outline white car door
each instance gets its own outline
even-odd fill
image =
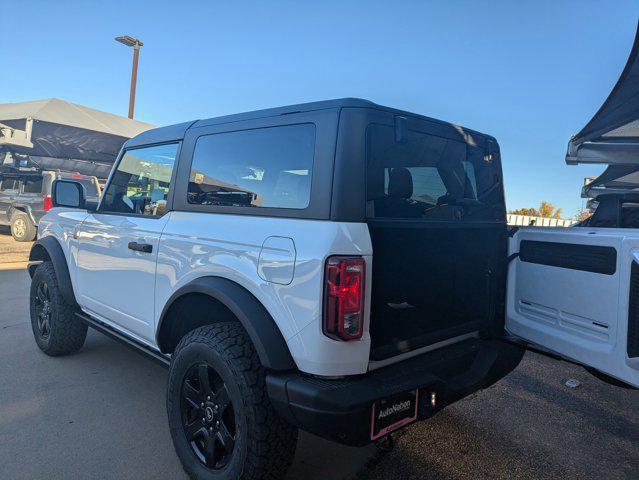
[[[639,387],[639,228],[609,228],[603,221],[597,229],[589,226],[570,228],[525,228],[518,231],[510,241],[510,255],[518,254],[509,266],[506,328],[511,334],[555,352],[634,386]],[[639,110],[636,94],[639,89],[639,35],[637,35],[626,66],[606,101],[584,128],[569,141],[566,163],[608,164],[608,169],[584,189],[585,193],[607,193],[616,191],[636,192],[632,177],[639,164],[638,118]],[[615,219],[607,225],[623,225],[622,204],[609,211],[598,211],[604,205],[600,201],[597,213],[603,213],[602,218]]]
[[[154,297],[156,264],[159,240],[168,218],[167,205],[175,161],[179,147],[178,143],[173,143],[126,150],[112,173],[97,211],[90,213],[74,234],[78,241],[77,280],[81,306],[91,315],[114,326],[126,331],[141,340],[150,341],[154,340]]]
[[[506,330],[512,335],[556,353],[634,386],[639,386],[639,233],[631,229],[577,228],[522,228],[510,240],[510,261],[508,277]]]

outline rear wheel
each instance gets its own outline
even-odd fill
[[[36,343],[43,352],[51,356],[60,356],[73,353],[80,349],[84,343],[87,332],[87,326],[75,314],[76,310],[74,306],[68,304],[63,297],[58,285],[54,268],[51,262],[43,262],[37,267],[32,280],[30,294],[30,310],[32,329]]]
[[[20,212],[12,215],[11,220],[11,233],[14,239],[19,242],[27,242],[35,239],[37,231],[35,226],[27,214]]]
[[[175,448],[185,471],[191,479],[250,480],[266,479],[273,480],[283,478],[293,459],[297,438],[297,430],[278,417],[270,403],[265,386],[265,373],[253,345],[241,325],[234,323],[220,323],[199,328],[187,334],[180,342],[173,355],[167,390],[167,407],[170,430]]]

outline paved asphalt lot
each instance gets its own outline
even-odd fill
[[[348,449],[304,435],[289,479],[335,479],[356,477],[360,480],[562,479],[639,479],[639,393],[602,384],[578,367],[530,354],[514,373],[486,391],[480,392],[400,435],[395,449],[364,468],[364,464],[374,456],[374,449]],[[0,480],[70,478],[185,479],[170,442],[164,407],[165,369],[91,330],[83,351],[71,357],[50,358],[38,351],[31,337],[27,306],[28,276],[23,270],[0,271]],[[564,387],[565,379],[573,377],[583,382],[577,390]]]
[[[518,368],[502,381],[442,411],[428,422],[424,422],[409,430],[398,439],[396,448],[375,466],[360,476],[361,480],[385,479],[406,480],[443,480],[482,479],[498,480],[521,479],[575,479],[586,480],[639,479],[639,392],[609,386],[591,376],[580,367],[554,361],[529,352]],[[564,385],[567,378],[575,378],[582,382],[580,387],[572,390]]]
[[[130,479],[143,480],[186,479],[172,446],[167,424],[164,400],[167,370],[91,329],[85,345],[78,354],[67,357],[51,358],[41,353],[33,342],[28,312],[29,275],[23,270],[0,270],[0,480],[35,479]],[[289,479],[320,480],[351,478],[378,452],[373,446],[361,449],[347,448],[307,435],[302,435]]]
[[[11,262],[27,261],[32,242],[16,242],[10,234],[10,228],[5,226],[0,226],[0,264]]]

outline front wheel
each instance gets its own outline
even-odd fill
[[[73,353],[80,349],[84,343],[87,333],[87,325],[76,316],[76,308],[66,302],[59,288],[54,268],[51,262],[46,261],[37,266],[32,280],[30,294],[30,314],[33,334],[38,347],[46,354],[52,356],[61,356]]]
[[[167,389],[167,407],[169,424],[174,446],[185,471],[191,479],[248,480],[268,479],[273,480],[283,478],[293,460],[297,439],[297,430],[278,417],[270,403],[265,387],[265,373],[254,347],[241,325],[236,323],[221,323],[202,327],[187,334],[180,342],[173,354]]]

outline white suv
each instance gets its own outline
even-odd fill
[[[120,154],[98,205],[86,203],[82,185],[64,179],[56,182],[53,194],[54,207],[39,223],[39,238],[31,253],[31,317],[36,343],[48,355],[65,355],[81,349],[89,325],[170,366],[167,394],[168,419],[176,451],[190,478],[249,479],[282,477],[293,458],[298,428],[344,444],[362,446],[418,419],[425,419],[447,405],[502,378],[519,364],[524,348],[503,340],[508,240],[499,149],[494,138],[439,121],[352,98],[285,107],[181,124],[148,131],[128,141]]]

